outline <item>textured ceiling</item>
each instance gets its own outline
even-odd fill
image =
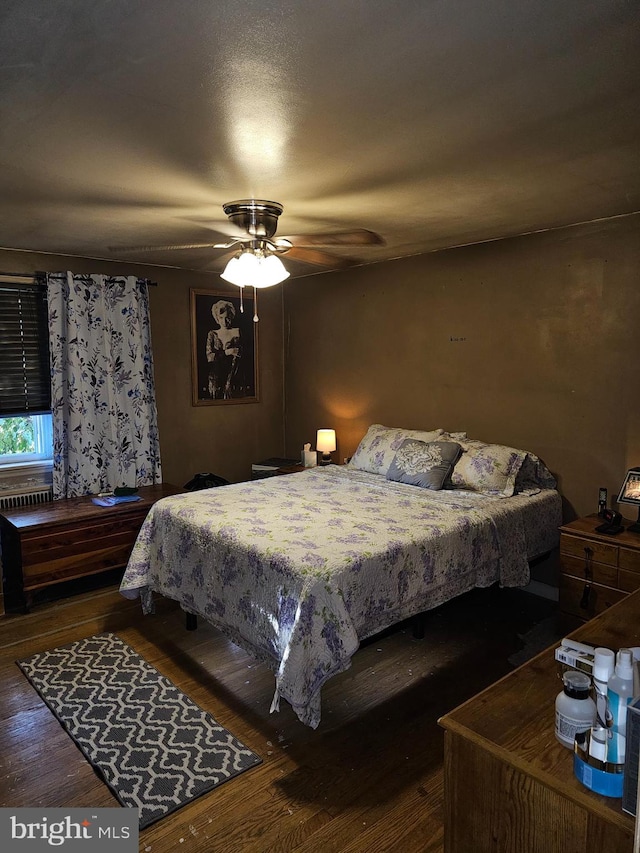
[[[129,252],[123,246],[215,242],[229,231],[222,203],[251,196],[284,204],[277,235],[364,228],[380,233],[386,245],[335,251],[366,263],[632,212],[640,208],[640,4],[619,0],[290,0],[3,0],[0,14],[0,246],[209,270],[222,270],[221,250]],[[284,258],[294,277],[323,269]]]

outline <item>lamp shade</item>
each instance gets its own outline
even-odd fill
[[[288,278],[290,274],[286,269],[280,259],[274,255],[270,255],[259,259],[260,270],[260,274],[258,278],[254,283],[254,287],[268,287],[280,283]]]
[[[221,275],[222,278],[231,283],[240,286],[245,286],[240,283],[243,277],[242,272],[239,268],[239,260],[236,256],[230,259]]]
[[[336,450],[336,435],[334,429],[318,429],[317,433],[316,450],[325,453],[330,453]]]
[[[242,251],[241,256],[232,258],[227,265],[221,276],[225,280],[240,287],[251,286],[258,288],[263,288],[275,285],[285,280],[290,274],[276,255],[257,255],[252,250]]]

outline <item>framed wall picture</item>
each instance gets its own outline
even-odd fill
[[[258,360],[257,323],[253,322],[254,308],[254,297],[238,290],[238,295],[215,291],[191,289],[190,293],[193,405],[222,405],[258,402]]]

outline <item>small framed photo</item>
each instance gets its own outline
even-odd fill
[[[628,470],[619,493],[618,502],[635,504],[640,506],[640,468],[636,467]]]
[[[254,310],[254,297],[241,291],[237,295],[224,292],[191,289],[190,296],[192,366],[192,402],[194,406],[207,405],[223,405],[258,402],[258,360],[257,323],[253,322]]]

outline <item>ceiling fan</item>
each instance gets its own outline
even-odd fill
[[[289,275],[279,257],[285,255],[310,264],[340,269],[359,263],[357,259],[334,255],[316,247],[339,247],[381,245],[385,240],[376,233],[365,229],[275,237],[279,217],[283,211],[283,205],[277,202],[257,199],[245,199],[224,203],[223,208],[232,226],[231,237],[225,242],[207,243],[171,244],[160,246],[147,246],[127,247],[119,250],[128,252],[191,249],[229,249],[230,260],[221,276],[226,280],[239,286],[267,287],[282,281]],[[229,255],[223,255],[221,259],[225,260]]]

